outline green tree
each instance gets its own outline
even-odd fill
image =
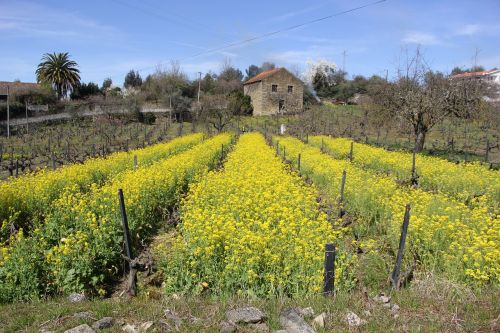
[[[137,88],[141,86],[143,82],[141,77],[138,71],[130,70],[125,77],[124,83],[124,87],[127,88],[134,87],[132,88]]]
[[[101,90],[103,91],[101,92],[105,92],[107,89],[111,88],[112,84],[112,80],[111,78],[107,78],[105,79],[104,79]]]
[[[71,96],[72,99],[81,99],[94,95],[101,94],[101,90],[100,90],[98,85],[92,82],[87,83],[89,84],[81,83],[77,84],[74,88],[70,96]]]
[[[61,99],[68,95],[72,91],[74,86],[78,84],[80,80],[79,70],[76,62],[70,59],[68,52],[64,53],[48,53],[44,54],[36,70],[37,82],[50,84],[56,92],[58,98]]]

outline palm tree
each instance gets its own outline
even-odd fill
[[[72,91],[74,86],[79,83],[80,77],[77,63],[69,59],[69,53],[54,53],[50,54],[48,53],[44,54],[36,71],[37,79],[38,83],[46,83],[51,85],[55,90],[57,94],[57,97],[61,99],[68,95],[68,93]]]

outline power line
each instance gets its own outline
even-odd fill
[[[277,30],[253,37],[214,48],[189,56],[179,59],[180,60],[184,60],[200,56],[207,53],[211,53],[236,46],[242,45],[251,42],[268,37],[284,32],[297,29],[298,28],[336,17],[345,14],[352,12],[387,1],[388,0],[381,0],[373,2],[367,4],[343,11],[326,16],[301,23]]]
[[[189,56],[184,57],[176,60],[181,61],[198,57],[202,55],[209,54],[237,46],[246,44],[272,36],[285,32],[293,30],[309,25],[337,17],[346,14],[360,10],[372,6],[374,6],[387,1],[388,0],[379,0],[377,1],[371,2],[363,5],[322,17],[276,30],[252,37],[243,40],[237,41],[223,45],[218,47],[207,49]],[[139,73],[146,70],[152,69],[156,67],[156,65],[138,69]],[[112,0],[115,1],[119,0]]]

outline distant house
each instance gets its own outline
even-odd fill
[[[7,95],[8,90],[10,95],[23,95],[28,94],[39,89],[40,89],[40,85],[36,83],[32,83],[15,81],[14,82],[0,81],[0,95]]]
[[[262,72],[244,83],[244,94],[250,96],[253,108],[253,115],[268,115],[282,113],[295,113],[303,111],[303,91],[304,89],[303,82],[283,68],[278,68]]]
[[[477,72],[469,72],[458,74],[451,76],[451,79],[465,79],[478,80],[482,80],[495,83],[500,84],[500,70],[496,69],[493,69],[493,70]]]

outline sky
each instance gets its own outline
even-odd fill
[[[219,72],[225,60],[243,71],[251,64],[259,65],[266,60],[302,73],[306,70],[308,61],[327,60],[345,68],[349,75],[383,75],[393,76],[406,52],[411,53],[419,46],[431,68],[449,73],[456,66],[467,68],[477,63],[487,68],[500,67],[500,0],[434,0],[390,0],[343,14],[339,13],[371,3],[377,0],[312,0],[243,1],[227,0],[198,1],[122,0],[92,0],[80,1],[42,0],[34,1],[0,0],[0,81],[36,82],[35,69],[44,53],[67,52],[79,65],[82,81],[101,84],[105,78],[111,77],[115,85],[122,85],[125,74],[132,69],[139,70],[142,78],[160,68],[167,68],[172,61],[177,61],[184,72],[193,80],[200,73]],[[278,34],[210,52],[210,50],[282,29]],[[285,28],[334,14],[332,18],[290,30]]]

